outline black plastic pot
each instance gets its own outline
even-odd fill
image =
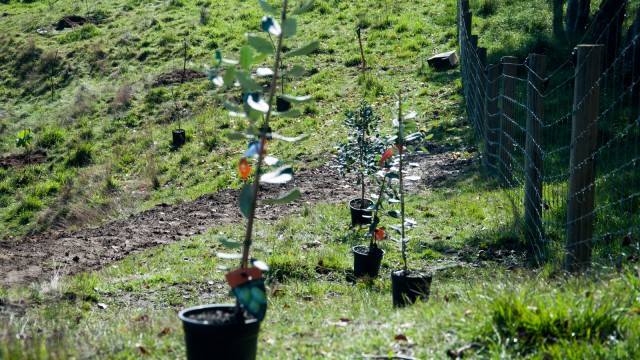
[[[283,98],[279,96],[277,96],[276,99],[276,108],[278,112],[282,112],[287,111],[290,109],[291,109],[291,103]]]
[[[227,359],[250,360],[256,359],[258,335],[260,326],[260,322],[254,319],[247,320],[244,324],[224,324],[206,323],[189,317],[203,313],[220,311],[233,313],[236,305],[230,304],[215,304],[192,307],[183,310],[178,314],[183,324],[186,345],[187,359],[193,360],[204,359]]]
[[[411,271],[405,274],[404,270],[396,270],[391,273],[392,291],[393,307],[403,307],[407,305],[412,304],[418,299],[425,301],[427,300],[430,292],[430,288],[432,280],[432,274],[426,274],[415,271]]]
[[[372,209],[373,201],[369,199],[364,198],[364,204],[361,203],[363,199],[359,198],[349,200],[349,204],[351,213],[351,226],[360,225],[370,224],[372,219]]]
[[[371,277],[377,277],[379,273],[382,258],[385,253],[382,249],[375,247],[371,248],[366,245],[360,245],[353,247],[354,261],[354,277],[362,277],[367,275]]]
[[[172,145],[175,147],[180,147],[186,143],[186,133],[184,129],[175,129],[177,130],[173,130],[172,134],[173,136],[172,141]]]

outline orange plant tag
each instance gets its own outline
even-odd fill
[[[241,268],[230,272],[225,275],[227,282],[232,289],[245,283],[262,277],[262,273],[260,269],[256,267],[251,267],[249,268]]]
[[[251,172],[251,167],[246,158],[241,158],[239,164],[238,163],[239,171],[240,175],[243,180],[246,180]]]

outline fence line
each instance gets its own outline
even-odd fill
[[[589,267],[618,267],[626,261],[637,261],[640,254],[640,69],[640,32],[630,33],[625,41],[617,40],[614,54],[608,45],[578,44],[574,56],[553,69],[548,69],[546,56],[531,53],[526,60],[508,56],[503,57],[499,64],[487,64],[487,48],[477,46],[482,39],[472,33],[472,16],[468,0],[458,0],[458,30],[462,79],[468,119],[482,145],[483,163],[490,173],[495,174],[511,197],[522,220],[530,249],[537,261],[575,272],[585,271]],[[620,27],[620,23],[614,19],[603,28],[599,37],[585,35],[585,39],[598,39]],[[618,9],[616,17],[625,12]]]

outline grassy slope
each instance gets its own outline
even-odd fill
[[[464,266],[436,273],[430,302],[401,310],[391,310],[389,278],[350,284],[343,274],[351,268],[350,247],[362,241],[346,232],[347,209],[320,205],[272,224],[258,223],[257,246],[274,251],[259,255],[271,265],[270,309],[260,335],[260,358],[346,358],[363,353],[411,353],[420,358],[444,358],[447,350],[474,343],[476,357],[638,358],[640,327],[637,320],[640,304],[638,276],[626,267],[621,276],[564,281],[528,267],[523,256],[521,238],[507,198],[475,168],[465,177],[411,198],[408,213],[420,221],[410,253],[412,268],[425,268],[460,262]],[[49,163],[24,170],[0,170],[3,235],[22,233],[48,225],[52,214],[43,215],[51,203],[68,208],[57,221],[80,225],[120,211],[135,211],[134,201],[180,201],[217,188],[238,185],[233,163],[221,162],[241,152],[217,133],[220,128],[235,126],[205,93],[210,87],[205,81],[179,86],[179,101],[192,109],[193,117],[183,125],[193,136],[182,150],[169,149],[170,90],[152,90],[149,85],[159,73],[179,66],[180,39],[188,30],[194,65],[209,62],[211,50],[219,45],[227,54],[241,45],[244,31],[256,28],[256,3],[233,1],[233,12],[227,11],[228,2],[195,3],[175,1],[94,2],[109,20],[75,41],[77,29],[54,35],[38,36],[34,29],[54,22],[63,14],[84,12],[72,2],[58,1],[51,10],[43,3],[2,5],[11,16],[2,19],[2,54],[19,54],[32,39],[42,52],[58,48],[72,74],[51,103],[44,90],[26,90],[15,73],[13,59],[0,62],[3,74],[2,153],[16,152],[12,139],[19,129],[32,127],[40,140],[44,133],[60,132],[65,140],[50,147]],[[175,357],[183,353],[182,334],[175,312],[186,305],[230,301],[218,265],[225,265],[212,255],[218,248],[213,233],[130,257],[103,270],[0,292],[1,301],[18,306],[0,316],[0,358],[108,356],[123,358],[140,356]],[[341,1],[320,1],[313,13],[302,18],[303,40],[319,36],[323,51],[307,60],[307,66],[318,70],[309,81],[290,84],[299,94],[314,93],[318,100],[301,120],[281,124],[294,134],[305,131],[322,134],[298,147],[277,150],[317,163],[327,161],[326,150],[340,140],[341,111],[364,97],[379,106],[391,103],[389,96],[401,88],[410,94],[411,107],[419,110],[421,121],[435,133],[437,142],[464,148],[470,132],[461,120],[458,72],[432,73],[421,64],[429,54],[455,47],[455,6],[453,1],[389,2],[388,17],[385,2],[365,1],[351,4]],[[358,86],[357,67],[350,66],[358,57],[353,31],[357,23],[366,29],[367,57],[375,76],[367,92]],[[399,266],[400,257],[393,243],[385,243],[384,273]],[[91,144],[91,163],[76,167],[71,160],[83,144]],[[129,83],[132,87],[131,106],[123,106],[112,98]],[[481,252],[512,251],[506,260],[482,257]],[[200,24],[200,8],[207,7],[211,25]],[[29,204],[33,197],[43,202],[17,211],[18,204]],[[238,236],[238,227],[215,230]],[[161,187],[152,191],[153,174],[159,177]],[[96,64],[96,45],[106,53]],[[76,215],[89,210],[95,214],[82,220]],[[502,41],[500,37],[488,46],[497,51]],[[408,336],[410,343],[394,339],[399,333]],[[320,259],[326,269],[315,271]],[[511,31],[525,28],[516,22]],[[531,18],[517,17],[526,24]]]
[[[234,161],[226,161],[240,152],[239,145],[230,143],[221,134],[222,130],[239,126],[207,93],[213,86],[205,79],[182,85],[155,87],[151,86],[162,72],[182,68],[182,39],[186,37],[189,45],[189,67],[202,70],[212,61],[214,49],[221,48],[226,57],[236,57],[246,31],[258,31],[258,5],[252,1],[120,1],[90,2],[90,12],[103,19],[100,24],[56,32],[51,27],[65,14],[84,14],[87,10],[76,1],[57,1],[50,7],[44,2],[2,4],[7,14],[0,23],[1,73],[0,150],[3,154],[20,152],[13,140],[20,129],[31,128],[35,133],[35,146],[46,147],[49,155],[45,164],[0,171],[0,235],[5,236],[43,230],[51,226],[80,226],[139,208],[140,202],[183,201],[217,189],[238,185]],[[289,134],[310,133],[313,140],[295,146],[277,145],[282,156],[318,164],[328,161],[328,152],[340,139],[343,110],[365,98],[385,112],[393,94],[402,89],[411,99],[411,107],[420,111],[422,123],[451,124],[438,140],[459,143],[459,109],[455,105],[459,100],[455,71],[450,74],[432,74],[424,69],[425,59],[432,54],[455,47],[455,7],[444,3],[417,6],[409,2],[389,2],[387,16],[384,2],[321,2],[313,12],[301,17],[300,32],[291,48],[314,37],[321,41],[321,51],[307,59],[292,59],[291,64],[303,64],[311,75],[305,80],[290,81],[286,91],[300,95],[313,93],[317,102],[305,107],[305,117],[277,122],[272,126]],[[373,76],[367,80],[367,92],[361,88],[357,64],[359,53],[354,31],[357,24],[367,29],[364,34],[368,62]],[[189,141],[181,150],[171,149],[170,133],[182,111],[175,111],[176,106],[187,113],[183,126],[187,131]],[[55,79],[55,96],[52,102],[47,82],[52,71]],[[49,31],[42,36],[35,31],[39,28]]]

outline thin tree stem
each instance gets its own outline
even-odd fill
[[[243,250],[241,264],[241,268],[248,268],[249,258],[249,252],[252,241],[252,233],[256,207],[259,191],[259,183],[264,155],[269,130],[269,122],[272,109],[272,104],[277,85],[277,77],[281,56],[282,43],[284,35],[282,31],[278,37],[278,41],[276,51],[276,55],[274,63],[274,73],[271,80],[269,95],[268,100],[269,107],[266,114],[260,134],[260,147],[258,153],[258,160],[255,175],[252,186],[251,199],[251,204],[247,221],[247,226],[243,244]],[[287,4],[287,0],[284,0],[281,18],[281,24],[284,24],[286,18]]]
[[[404,265],[404,274],[406,274],[408,270],[406,252],[405,227],[405,203],[404,198],[403,175],[403,159],[404,137],[404,126],[402,120],[402,104],[401,91],[399,91],[398,98],[398,127],[399,131],[398,138],[398,150],[400,155],[399,164],[399,187],[401,207],[401,235],[402,257]]]

